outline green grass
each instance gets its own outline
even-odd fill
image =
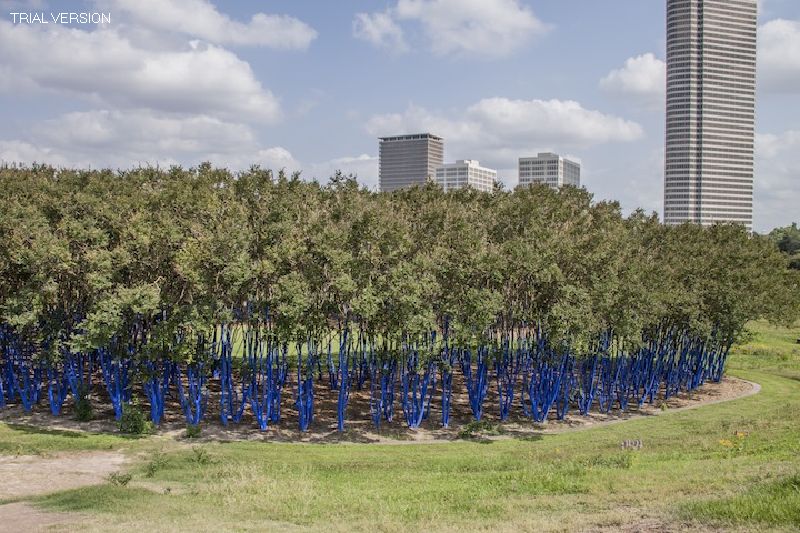
[[[722,521],[730,523],[760,523],[772,526],[790,526],[800,529],[800,475],[790,475],[774,481],[759,484],[733,497],[697,504],[688,504],[685,508],[685,515],[715,521]]]
[[[749,323],[748,328],[751,334],[750,340],[746,344],[736,347],[727,369],[735,374],[740,370],[751,370],[755,369],[793,378],[800,379],[800,346],[797,342],[800,337],[800,325],[793,328],[787,328],[772,326],[763,321]]]
[[[531,440],[466,440],[445,444],[411,444],[383,445],[337,444],[319,445],[246,442],[191,445],[151,438],[128,441],[115,436],[53,433],[29,433],[0,423],[0,451],[31,446],[41,451],[125,447],[136,460],[131,468],[133,479],[125,488],[111,483],[53,494],[35,499],[42,508],[80,513],[83,530],[257,530],[400,531],[460,530],[559,531],[603,527],[610,529],[644,520],[675,528],[717,528],[721,530],[796,530],[798,526],[798,481],[800,474],[800,362],[795,343],[800,327],[789,330],[753,323],[754,337],[731,354],[730,373],[762,384],[761,394],[688,411],[672,412],[578,432],[547,435]],[[642,450],[621,451],[621,441],[641,438]]]
[[[20,424],[0,423],[0,455],[40,455],[60,452],[114,449],[128,444],[131,440],[122,436],[53,429],[48,429]]]

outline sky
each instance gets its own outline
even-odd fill
[[[90,0],[86,1],[0,0],[0,161],[47,164],[71,167],[194,166],[205,160],[234,170],[253,166],[300,171],[303,178],[324,181],[337,170],[354,174],[366,187],[377,188],[378,136],[428,131],[445,138],[445,162],[473,158],[497,171],[508,188],[517,185],[517,158],[551,150],[580,160],[583,184],[599,200],[618,200],[626,214],[637,208],[661,212],[663,191],[665,0],[258,0]],[[754,230],[765,231],[800,220],[800,0],[760,0],[759,29]],[[50,17],[61,12],[110,13],[110,24],[55,24]],[[16,22],[11,13],[43,13],[49,24]]]

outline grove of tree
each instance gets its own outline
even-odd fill
[[[800,272],[791,270],[775,242],[732,224],[663,226],[655,216],[639,211],[624,217],[617,202],[595,201],[587,190],[567,187],[557,191],[544,186],[486,193],[467,189],[445,193],[434,184],[391,193],[368,192],[350,177],[336,175],[325,185],[255,167],[239,174],[205,164],[193,169],[67,170],[44,166],[0,168],[0,323],[38,359],[57,359],[67,353],[107,349],[117,357],[151,360],[196,361],[206,357],[204,340],[213,338],[221,324],[249,324],[282,343],[293,344],[353,329],[388,352],[406,340],[438,334],[458,346],[496,345],[516,332],[534,332],[552,346],[581,355],[604,336],[630,349],[669,330],[730,345],[753,318],[792,323],[800,314]]]

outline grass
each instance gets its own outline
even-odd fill
[[[788,525],[800,529],[800,475],[790,475],[774,481],[761,483],[733,497],[696,504],[688,504],[685,508],[685,515],[717,521],[724,521],[730,523],[757,523],[773,526]]]
[[[736,347],[727,370],[735,374],[740,370],[756,370],[773,373],[794,379],[800,379],[800,345],[797,341],[800,337],[800,325],[793,328],[787,328],[772,326],[763,321],[749,323],[750,339],[746,344]]]
[[[48,429],[20,424],[0,423],[0,455],[43,455],[60,452],[115,449],[126,445],[129,439],[117,435],[97,434],[66,430]]]
[[[258,531],[264,529],[355,531],[473,530],[556,531],[605,528],[611,531],[624,524],[655,524],[654,528],[717,528],[721,530],[794,530],[798,528],[800,460],[800,353],[794,340],[800,336],[800,326],[790,329],[774,328],[760,322],[752,324],[753,338],[731,354],[730,373],[762,384],[762,393],[743,399],[571,433],[545,435],[535,440],[462,441],[427,445],[293,444],[242,442],[194,445],[156,438],[126,440],[115,436],[33,431],[0,424],[0,454],[31,447],[40,451],[123,448],[136,459],[130,471],[132,478],[127,486],[111,483],[47,495],[34,500],[42,508],[83,513],[80,526],[85,530],[182,529]],[[642,439],[642,450],[620,450],[621,441]]]

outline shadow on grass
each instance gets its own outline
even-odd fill
[[[27,435],[44,435],[72,439],[87,439],[98,436],[110,436],[122,439],[131,440],[138,440],[147,438],[150,434],[132,434],[82,431],[77,431],[62,429],[54,429],[31,425],[5,422],[5,426],[10,430]]]
[[[117,513],[134,503],[142,504],[146,506],[151,505],[160,495],[144,488],[122,487],[110,484],[96,485],[63,491],[38,497],[32,500],[37,506],[45,509],[66,512],[84,512],[89,511],[94,512]]]
[[[6,426],[11,430],[26,434],[37,435],[47,435],[78,439],[85,439],[89,438],[90,434],[70,430],[54,429],[50,429],[36,426],[14,423],[6,423]]]

